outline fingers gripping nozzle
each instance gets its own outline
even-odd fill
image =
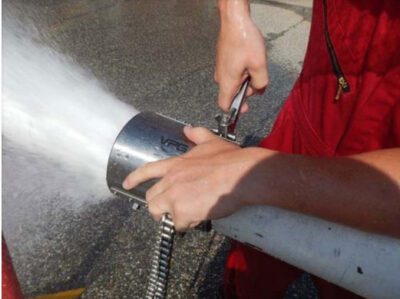
[[[183,154],[192,146],[183,134],[184,123],[180,122],[152,112],[144,112],[136,115],[124,126],[115,141],[110,154],[108,162],[106,179],[109,188],[111,192],[120,196],[133,200],[135,209],[146,206],[145,194],[147,190],[155,184],[157,180],[150,180],[130,190],[126,190],[122,187],[122,183],[128,174],[146,163],[165,159]]]
[[[127,198],[133,202],[133,208],[138,209],[142,207],[147,207],[146,198],[146,192],[159,180],[153,179],[141,184],[130,190],[126,190],[122,187],[122,183],[128,174],[146,163],[166,159],[183,154],[189,150],[193,145],[183,134],[183,129],[186,124],[182,122],[151,112],[144,112],[136,115],[124,126],[115,141],[110,154],[108,162],[106,179],[109,188],[111,192],[123,198]],[[204,221],[197,229],[209,231],[211,228],[211,221]]]

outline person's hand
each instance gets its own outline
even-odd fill
[[[150,212],[155,220],[159,221],[164,213],[171,214],[176,230],[183,230],[194,227],[204,220],[221,218],[232,214],[242,206],[244,197],[236,187],[237,184],[244,175],[254,164],[254,155],[251,149],[242,149],[237,145],[223,140],[204,128],[197,128],[185,127],[184,132],[188,139],[197,145],[187,153],[181,156],[147,164],[128,175],[123,184],[124,188],[129,190],[141,183],[153,178],[162,178],[154,186],[147,191],[146,198]]]
[[[267,60],[264,39],[260,31],[253,22],[250,16],[248,4],[246,0],[220,0],[219,6],[220,10],[221,26],[217,44],[216,63],[214,78],[219,86],[218,103],[221,108],[226,112],[229,108],[233,98],[240,86],[247,76],[251,77],[250,87],[248,88],[247,97],[256,93],[262,93],[265,89],[268,83]],[[245,112],[249,109],[247,103],[243,103],[241,112]]]

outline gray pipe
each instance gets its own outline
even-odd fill
[[[256,206],[258,207],[248,207],[229,217],[212,222],[214,229],[227,236],[252,246],[259,250],[342,287],[367,298],[400,298],[400,240],[379,235],[367,233],[344,226],[301,214],[291,212],[277,208]]]

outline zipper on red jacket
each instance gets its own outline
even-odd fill
[[[337,101],[340,99],[342,94],[350,91],[350,86],[342,70],[338,59],[332,42],[330,37],[328,25],[327,6],[327,0],[323,0],[323,5],[324,27],[324,35],[330,58],[333,68],[335,74],[337,79],[337,91],[334,99]]]

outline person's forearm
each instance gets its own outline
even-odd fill
[[[364,230],[400,237],[400,149],[383,150],[357,155],[347,158],[318,158],[296,155],[276,154],[260,149],[259,162],[244,178],[240,190],[247,190],[248,194],[242,194],[246,199],[244,204],[267,204],[315,216]]]
[[[218,6],[220,14],[221,21],[223,22],[224,20],[233,18],[239,16],[250,16],[250,9],[248,0],[218,0]]]

